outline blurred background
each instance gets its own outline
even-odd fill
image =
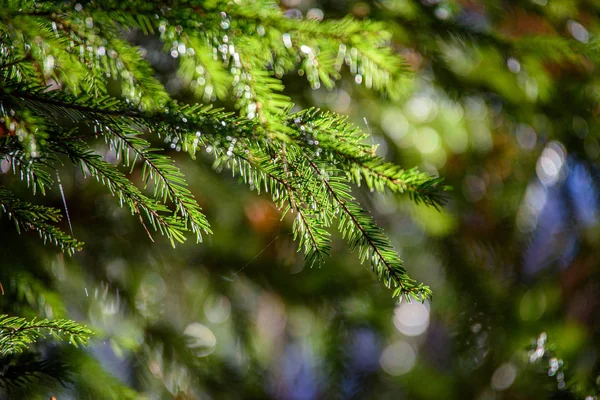
[[[239,398],[308,399],[339,398],[416,399],[593,399],[600,390],[600,240],[598,184],[600,75],[598,71],[600,3],[590,0],[389,0],[366,2],[343,0],[282,0],[280,6],[290,18],[328,19],[349,16],[385,21],[394,35],[394,48],[406,61],[408,71],[403,96],[394,102],[367,88],[360,78],[349,75],[332,90],[310,88],[302,76],[285,77],[286,91],[300,108],[316,106],[347,115],[379,145],[378,154],[408,168],[415,166],[446,179],[453,189],[441,211],[411,203],[407,197],[386,196],[359,190],[355,193],[390,237],[413,277],[433,287],[433,302],[399,304],[338,237],[330,258],[322,268],[306,268],[291,234],[291,220],[283,219],[268,197],[255,194],[226,171],[212,171],[210,153],[193,160],[173,151],[215,232],[199,245],[190,242],[173,249],[163,237],[152,243],[135,217],[130,216],[101,186],[70,167],[59,172],[75,236],[86,243],[85,250],[69,258],[29,236],[15,236],[9,221],[2,219],[0,311],[24,316],[69,317],[88,324],[97,334],[87,350],[48,345],[44,354],[74,368],[73,381],[64,385],[31,384],[34,392],[58,398],[234,399]],[[173,71],[178,61],[158,54],[147,42],[148,56],[174,97],[193,102],[197,91]],[[47,205],[64,208],[59,190],[48,195]],[[10,165],[2,160],[0,171],[10,180]]]

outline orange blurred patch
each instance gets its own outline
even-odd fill
[[[252,228],[255,232],[264,234],[272,232],[277,228],[279,224],[280,214],[274,206],[273,204],[266,200],[262,199],[257,199],[245,206],[244,210]]]
[[[413,49],[408,48],[400,49],[400,53],[404,59],[407,65],[410,67],[411,71],[418,71],[421,67],[423,63],[423,59],[422,55]]]
[[[530,13],[523,10],[513,10],[515,9],[507,11],[511,18],[506,18],[503,24],[500,25],[499,30],[502,34],[512,38],[517,38],[530,35],[553,35],[557,33],[547,20],[543,16]]]
[[[10,131],[4,124],[0,125],[0,137],[12,136],[16,135],[14,131]]]

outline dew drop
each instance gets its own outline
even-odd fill
[[[292,43],[290,34],[288,33],[284,33],[282,36],[283,41],[286,48],[290,48],[292,47]]]

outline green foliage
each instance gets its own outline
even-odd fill
[[[32,230],[70,256],[7,229],[0,247],[2,314],[65,318],[71,313],[92,326],[98,339],[85,349],[39,340],[1,358],[0,390],[15,398],[240,398],[330,398],[521,398],[592,399],[600,393],[598,351],[598,184],[600,76],[597,72],[600,5],[587,0],[460,1],[384,0],[375,2],[308,0],[56,1],[0,0],[0,222],[23,233]],[[393,302],[369,275],[371,271],[397,298],[424,300],[436,292],[435,302]],[[444,212],[446,182],[458,188]],[[304,266],[328,265],[318,271],[305,271],[294,250],[304,253]],[[367,121],[369,136],[352,123]],[[190,236],[205,244],[183,243]],[[368,268],[356,268],[356,257]]]
[[[321,263],[331,248],[328,228],[339,217],[339,228],[352,249],[358,249],[361,260],[368,260],[379,278],[394,294],[423,300],[431,296],[429,288],[411,279],[383,232],[350,193],[351,182],[382,192],[407,193],[411,199],[437,208],[444,203],[442,180],[414,169],[405,170],[378,157],[374,146],[365,144],[367,136],[338,115],[313,109],[291,113],[292,100],[283,93],[282,76],[296,71],[305,75],[313,88],[332,88],[346,64],[357,82],[395,98],[406,73],[401,60],[389,47],[390,36],[379,23],[350,19],[322,22],[288,20],[272,2],[258,1],[249,6],[225,2],[182,2],[172,8],[156,2],[131,2],[125,7],[115,2],[38,2],[6,1],[0,19],[0,107],[3,136],[0,140],[0,151],[34,190],[43,194],[52,183],[51,172],[66,158],[103,184],[138,218],[152,240],[154,230],[166,236],[173,245],[185,240],[185,231],[191,231],[200,242],[204,233],[211,233],[209,224],[174,160],[155,144],[160,137],[174,150],[195,153],[202,149],[215,155],[215,168],[226,166],[257,190],[264,186],[285,215],[290,210],[295,216],[293,230],[309,264]],[[208,102],[219,100],[238,111],[232,113],[206,106],[182,104],[173,99],[155,76],[155,67],[144,58],[145,51],[124,41],[124,33],[151,35],[171,57],[179,61],[179,78],[190,85],[196,96]],[[58,211],[29,204],[3,189],[1,203],[18,228],[34,229],[69,253],[81,248],[81,244],[48,223],[58,221]],[[125,172],[98,153],[96,139],[104,139],[106,154],[112,154],[130,172]],[[137,187],[130,174],[140,169],[143,188]]]
[[[12,354],[23,352],[34,343],[49,334],[54,338],[60,340],[68,340],[73,346],[86,345],[92,333],[89,329],[71,320],[58,319],[50,320],[46,319],[38,320],[34,319],[29,321],[24,318],[18,317],[11,317],[7,315],[1,315],[0,318],[0,355],[5,356]]]
[[[21,390],[29,385],[42,383],[51,386],[55,381],[64,385],[69,379],[69,367],[62,361],[50,356],[47,350],[44,358],[35,350],[42,339],[51,338],[60,341],[67,341],[74,346],[87,345],[92,333],[88,328],[71,320],[61,319],[36,319],[28,320],[24,318],[5,315],[0,315],[0,362],[2,369],[0,376],[0,387],[13,392]]]
[[[60,210],[53,208],[42,206],[38,206],[18,199],[8,190],[0,187],[0,203],[3,210],[9,218],[13,220],[16,228],[18,232],[32,230],[37,231],[44,242],[51,242],[59,246],[65,252],[72,253],[76,250],[80,249],[83,244],[79,242],[63,232],[52,223],[58,222],[61,218]]]
[[[39,355],[28,352],[21,354],[11,354],[0,357],[0,361],[3,367],[3,372],[0,376],[0,387],[15,397],[26,397],[27,393],[27,386],[38,384],[50,386],[57,382],[64,385],[68,380],[67,372],[68,366],[61,362],[54,360],[40,359]]]

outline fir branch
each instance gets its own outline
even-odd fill
[[[330,113],[324,113],[315,108],[294,114],[287,121],[295,128],[296,134],[291,137],[297,144],[311,150],[315,149],[319,159],[326,161],[331,160],[340,163],[350,179],[360,186],[363,178],[369,188],[383,193],[386,188],[395,193],[403,193],[407,192],[410,198],[417,203],[421,202],[437,208],[444,205],[446,199],[443,192],[449,189],[443,182],[443,178],[437,178],[421,172],[416,168],[405,170],[399,166],[385,161],[374,154],[375,147],[363,144],[367,136],[355,126],[346,122],[346,118]]]
[[[353,197],[350,193],[350,189],[344,181],[337,176],[333,175],[326,176],[310,157],[306,155],[307,159],[315,174],[319,178],[341,210],[339,229],[343,237],[347,239],[352,249],[358,249],[362,261],[369,258],[373,268],[382,282],[389,288],[396,289],[393,296],[403,296],[409,301],[411,297],[421,301],[431,297],[431,290],[422,284],[416,285],[414,280],[408,276],[401,260],[396,253],[381,229],[375,224],[370,215],[356,204]]]
[[[25,351],[30,345],[41,339],[46,337],[44,333],[48,333],[54,338],[62,341],[67,340],[74,346],[83,345],[87,345],[89,339],[92,333],[88,328],[71,320],[59,319],[50,320],[46,319],[38,320],[34,319],[30,321],[20,317],[11,317],[7,315],[0,315],[0,355],[4,356]]]
[[[30,158],[25,150],[21,149],[21,144],[16,140],[6,140],[4,146],[0,146],[0,154],[4,152],[5,159],[10,163],[13,173],[19,176],[21,180],[25,180],[27,186],[32,188],[33,194],[39,191],[42,195],[46,195],[46,189],[52,187],[54,182],[50,174],[45,167],[50,167],[45,160],[38,158]]]
[[[36,205],[20,200],[10,191],[0,186],[0,206],[8,218],[13,220],[18,233],[22,230],[27,231],[32,230],[36,231],[45,242],[50,242],[61,248],[62,251],[72,254],[76,251],[81,249],[83,243],[78,241],[51,224],[60,221],[61,217],[60,211],[56,209],[48,207]]]
[[[283,92],[282,76],[300,67],[315,89],[321,82],[331,88],[345,62],[358,83],[363,78],[366,85],[391,94],[403,73],[402,62],[389,47],[389,37],[380,24],[350,19],[335,22],[291,21],[272,2],[262,1],[242,7],[218,2],[194,8],[184,16],[180,7],[161,7],[161,14],[155,18],[155,4],[142,4],[133,11],[109,2],[84,4],[75,11],[63,4],[45,5],[38,15],[18,15],[30,32],[36,32],[53,53],[34,46],[32,65],[38,67],[44,57],[54,54],[56,66],[50,75],[33,70],[1,75],[0,102],[31,114],[31,125],[43,133],[47,147],[40,150],[43,160],[55,154],[65,154],[108,187],[133,214],[137,214],[150,237],[142,215],[173,242],[184,240],[184,230],[193,230],[199,242],[202,231],[209,232],[208,222],[186,184],[185,178],[171,158],[152,148],[147,135],[152,134],[171,142],[173,148],[194,153],[199,145],[214,151],[216,169],[226,166],[259,191],[263,185],[285,216],[289,210],[296,214],[292,228],[308,263],[321,262],[330,250],[329,226],[340,212],[340,229],[363,259],[369,257],[377,275],[400,295],[426,298],[429,288],[414,285],[382,232],[350,194],[349,184],[365,182],[369,188],[409,194],[412,200],[437,207],[443,203],[442,180],[414,170],[407,171],[376,156],[374,148],[363,143],[366,135],[337,115],[312,110],[291,114],[292,101]],[[121,30],[139,29],[146,34],[157,32],[165,48],[182,61],[180,73],[189,81],[206,75],[215,81],[199,83],[209,101],[215,89],[223,100],[229,90],[239,111],[238,115],[197,105],[180,105],[170,99],[151,75],[151,69],[135,48],[121,40]],[[141,162],[143,183],[153,185],[154,199],[144,196],[128,177],[89,149],[79,128],[93,128],[93,137],[101,136],[131,170]],[[108,93],[107,86],[98,81],[107,71],[122,76],[125,102]],[[49,91],[44,82],[47,77],[72,86]],[[100,45],[114,53],[108,58],[93,54]],[[71,63],[74,77],[63,76]],[[213,83],[220,88],[207,90]],[[96,20],[108,22],[100,27]],[[64,127],[65,118],[72,126]],[[156,96],[149,93],[157,88]]]
[[[304,247],[305,258],[311,266],[316,262],[320,265],[323,261],[324,256],[329,254],[330,250],[329,237],[329,233],[320,227],[320,222],[317,218],[307,215],[306,210],[296,200],[294,191],[288,180],[284,183],[288,194],[288,200],[290,207],[298,214],[293,224],[294,240],[299,239],[299,249]],[[288,164],[286,150],[286,144],[282,143],[282,159],[284,170],[284,174],[289,177],[290,173]]]
[[[170,199],[175,205],[175,214],[179,214],[185,221],[184,229],[189,227],[196,236],[197,243],[202,241],[202,232],[211,233],[208,222],[196,200],[188,189],[184,176],[169,157],[158,153],[150,147],[150,143],[136,136],[140,133],[131,131],[128,135],[124,133],[128,128],[122,124],[116,124],[115,129],[107,126],[106,133],[115,140],[109,141],[112,148],[122,156],[123,160],[127,166],[133,166],[138,158],[144,163],[142,173],[142,179],[145,183],[151,178],[154,182],[154,197],[162,197],[163,203]],[[130,159],[130,152],[134,154],[134,160]]]
[[[100,156],[92,151],[81,141],[58,140],[55,144],[56,150],[69,156],[73,162],[81,165],[83,174],[88,173],[107,186],[113,195],[118,196],[121,206],[127,205],[132,213],[141,216],[141,210],[154,228],[168,238],[173,246],[178,242],[183,242],[185,238],[184,232],[185,226],[175,218],[169,215],[170,211],[166,206],[142,194],[138,188],[122,173],[113,165],[102,160]],[[147,231],[151,239],[151,234]]]
[[[331,250],[329,234],[322,226],[323,222],[315,212],[307,207],[308,200],[301,190],[305,185],[298,181],[299,175],[295,161],[289,165],[283,157],[283,171],[272,156],[256,146],[252,146],[251,141],[237,141],[233,145],[222,147],[213,136],[211,143],[215,160],[214,167],[218,168],[222,165],[229,167],[235,176],[236,167],[245,182],[256,188],[259,193],[264,181],[265,191],[270,192],[274,201],[282,211],[282,219],[290,209],[296,214],[292,228],[295,240],[298,240],[298,250],[303,249],[306,262],[311,266],[315,264],[320,265]],[[283,154],[287,154],[284,143],[281,149]],[[205,135],[203,142],[210,139],[209,135]],[[191,145],[198,145],[196,137]]]
[[[8,69],[12,67],[30,60],[29,57],[26,57],[18,59],[12,61],[1,64],[0,65],[0,69]]]

